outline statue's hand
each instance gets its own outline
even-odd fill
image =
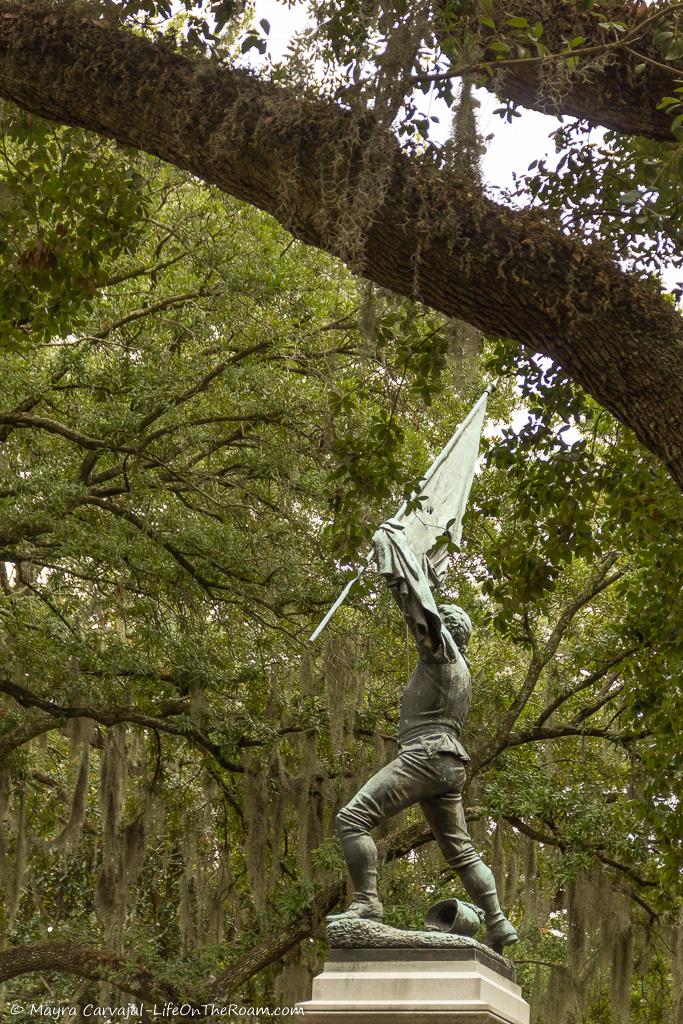
[[[391,546],[388,539],[404,529],[403,525],[396,519],[389,519],[379,527],[373,536],[372,541],[375,562],[380,573],[384,575],[391,575],[392,569],[392,565]]]
[[[382,548],[386,543],[386,535],[394,533],[398,530],[404,529],[397,519],[389,519],[382,524],[375,532],[372,539],[372,543],[376,559],[378,552],[378,548]]]
[[[387,532],[395,532],[397,529],[402,531],[405,527],[403,523],[397,518],[390,518],[383,523],[379,528],[378,533],[381,529]]]

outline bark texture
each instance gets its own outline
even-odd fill
[[[133,966],[123,955],[110,950],[79,946],[71,943],[54,942],[10,947],[0,951],[0,983],[34,972],[48,974],[53,972],[70,974],[80,978],[111,981],[120,989],[137,997],[161,1000],[172,998],[178,995],[171,987],[158,983],[146,969]]]
[[[611,46],[619,37],[615,31],[600,28],[600,19],[579,8],[575,2],[552,0],[505,0],[505,15],[525,17],[531,25],[539,21],[544,25],[543,42],[552,54],[567,50],[566,40],[581,36],[586,38],[580,49],[595,47],[595,52],[587,54],[576,69],[567,71],[565,62],[547,61],[543,64],[516,64],[496,72],[494,78],[483,78],[480,84],[498,95],[540,112],[555,115],[569,115],[628,135],[640,135],[660,141],[675,141],[671,130],[672,114],[658,108],[659,101],[675,87],[677,77],[673,67],[668,67],[653,40],[665,19],[641,23],[659,9],[666,10],[672,4],[660,4],[647,8],[642,4],[617,1],[603,7],[606,17],[624,24],[633,37],[622,49]],[[471,30],[482,32],[476,23],[471,23]]]
[[[46,943],[27,946],[16,946],[0,951],[0,984],[17,976],[36,971],[57,971],[99,979],[112,969],[118,967],[123,960],[122,956],[112,951],[98,950],[65,943]]]
[[[371,280],[493,334],[512,337],[530,349],[553,358],[600,403],[635,431],[640,440],[662,459],[679,485],[683,485],[683,321],[653,285],[622,273],[605,254],[555,230],[537,213],[504,209],[483,197],[469,185],[402,155],[390,134],[382,134],[369,116],[357,116],[326,102],[309,100],[247,74],[205,60],[188,58],[65,6],[24,0],[0,0],[0,95],[45,118],[81,126],[160,157],[277,217],[296,237],[349,261],[349,221],[357,221],[363,241],[351,264]],[[368,206],[368,188],[377,175],[375,203]]]

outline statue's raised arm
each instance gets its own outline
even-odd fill
[[[407,543],[403,526],[395,520],[388,520],[373,535],[373,549],[378,572],[383,576],[403,615],[416,644],[421,659],[436,661],[452,661],[458,659],[458,648],[435,602],[429,583],[426,567],[420,562]]]

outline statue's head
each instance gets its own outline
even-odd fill
[[[466,612],[459,606],[451,604],[443,604],[438,606],[443,621],[445,625],[455,642],[461,652],[465,651],[472,632],[472,624],[470,619]]]

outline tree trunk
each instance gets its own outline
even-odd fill
[[[0,95],[43,117],[84,127],[156,155],[277,217],[298,238],[345,259],[375,283],[470,323],[489,334],[513,337],[531,350],[553,358],[600,403],[635,431],[640,440],[662,459],[680,486],[683,482],[683,320],[652,284],[623,273],[604,252],[558,232],[538,212],[509,210],[486,199],[468,185],[401,154],[393,137],[377,128],[370,115],[356,116],[330,103],[303,99],[293,92],[204,59],[190,59],[109,24],[64,8],[25,0],[0,0]],[[354,249],[353,222],[363,245]]]

